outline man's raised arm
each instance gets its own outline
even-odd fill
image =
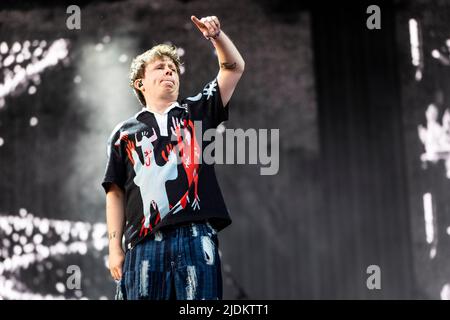
[[[220,68],[218,75],[218,84],[220,89],[222,102],[224,106],[229,102],[236,86],[244,71],[245,63],[241,55],[231,40],[221,29],[219,20],[216,16],[212,16],[199,19],[194,16],[190,16],[192,21],[203,34],[206,38],[211,40],[216,50]]]

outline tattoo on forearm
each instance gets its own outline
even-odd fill
[[[109,233],[109,240],[111,240],[115,238],[116,238],[116,231]]]
[[[220,64],[220,67],[223,69],[235,69],[237,65],[236,62],[231,63],[225,62],[224,62]]]

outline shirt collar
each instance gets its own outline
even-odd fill
[[[167,108],[166,109],[163,113],[164,114],[160,114],[156,112],[154,112],[145,107],[142,108],[141,111],[136,114],[136,118],[141,114],[145,113],[146,112],[153,113],[154,115],[158,115],[160,116],[166,114],[172,109],[176,107],[181,108],[182,108],[178,102],[176,101],[175,101]]]

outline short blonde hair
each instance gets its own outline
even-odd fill
[[[131,64],[130,72],[129,77],[129,83],[138,99],[143,106],[146,106],[145,98],[141,91],[135,88],[134,84],[135,80],[140,78],[144,78],[145,74],[145,68],[148,63],[152,62],[157,59],[160,59],[166,56],[172,60],[176,67],[178,75],[180,75],[180,68],[182,64],[179,56],[177,52],[177,48],[173,45],[163,44],[159,44],[139,55],[134,58]]]

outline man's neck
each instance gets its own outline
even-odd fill
[[[159,114],[163,114],[166,109],[175,102],[176,102],[176,100],[170,101],[167,99],[146,99],[146,108],[151,111]]]

